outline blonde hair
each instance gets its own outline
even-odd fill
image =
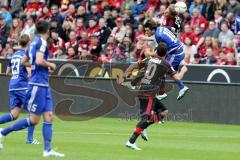
[[[227,0],[216,0],[216,9],[218,10],[222,10],[225,5],[227,4]]]

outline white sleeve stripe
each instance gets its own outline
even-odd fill
[[[46,50],[47,46],[47,42],[43,39],[41,37],[41,41],[42,43],[39,49],[39,51],[40,51],[44,53]]]
[[[32,90],[30,99],[28,103],[28,110],[30,111],[33,104],[34,99],[35,99],[38,88],[38,86],[33,86],[33,89]]]

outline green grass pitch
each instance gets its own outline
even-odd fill
[[[150,140],[148,142],[144,142],[140,137],[137,142],[138,146],[142,148],[142,151],[134,151],[126,148],[125,144],[132,132],[137,121],[129,121],[117,119],[100,118],[83,122],[66,122],[55,118],[54,127],[54,134],[53,139],[54,149],[65,154],[65,160],[235,160],[240,159],[240,127],[238,126],[226,125],[206,124],[177,122],[167,122],[163,125],[154,125],[148,129],[148,132]],[[29,145],[25,144],[26,130],[20,132],[16,132],[8,136],[5,140],[4,149],[0,151],[0,160],[39,160],[44,159],[42,156],[43,145]],[[42,142],[41,130],[42,124],[39,124],[36,129],[35,136],[38,139]],[[0,126],[0,127],[4,127],[5,125]]]

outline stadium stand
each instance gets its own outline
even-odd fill
[[[98,61],[103,63],[116,62],[125,63],[134,62],[142,58],[146,49],[153,46],[140,39],[141,35],[145,34],[143,26],[144,22],[151,18],[162,24],[167,25],[165,17],[168,10],[167,9],[170,4],[175,4],[176,0],[77,0],[0,0],[0,55],[4,57],[9,57],[13,52],[19,36],[23,34],[28,34],[32,39],[35,34],[35,23],[39,20],[44,19],[48,21],[51,28],[48,44],[51,51],[49,58],[74,60],[89,60]],[[188,6],[187,12],[179,16],[182,22],[181,29],[178,35],[184,45],[186,56],[184,60],[186,64],[205,64],[228,65],[239,65],[240,55],[240,3],[236,0],[186,0],[185,2]]]

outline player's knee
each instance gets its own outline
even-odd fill
[[[14,120],[18,119],[20,112],[13,110],[11,112],[12,119]]]
[[[49,112],[48,112],[44,114],[44,120],[47,122],[51,122],[49,123],[53,122],[53,113]]]
[[[30,121],[32,125],[37,125],[38,124],[40,120],[32,118],[30,118]]]
[[[37,125],[40,121],[40,117],[36,115],[30,115],[30,117],[29,118],[32,125]]]
[[[166,110],[162,112],[161,111],[160,115],[165,117],[166,115],[167,117],[168,111],[169,110]]]
[[[12,115],[12,119],[15,120],[17,120],[19,116],[18,114],[10,114]]]

